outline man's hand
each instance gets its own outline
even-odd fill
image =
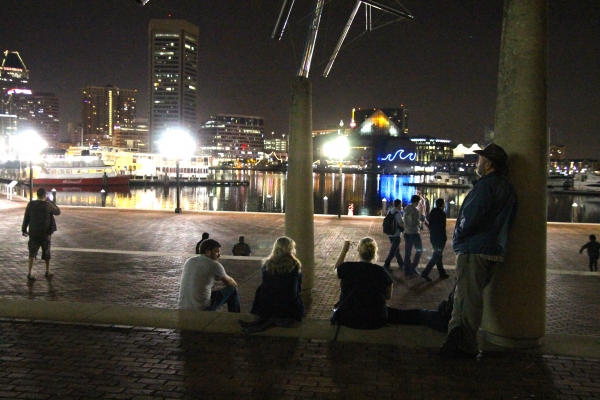
[[[27,237],[28,237],[28,233],[26,232],[22,232],[22,236]]]

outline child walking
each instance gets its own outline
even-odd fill
[[[589,238],[590,241],[581,247],[580,254],[586,249],[589,257],[589,267],[591,272],[598,272],[598,267],[597,263],[600,255],[600,244],[596,240],[596,235],[590,235]]]

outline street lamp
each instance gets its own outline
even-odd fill
[[[343,206],[343,189],[342,174],[343,158],[347,156],[349,151],[349,145],[347,137],[343,136],[339,136],[334,140],[325,144],[323,149],[325,154],[332,159],[339,159],[339,171],[340,177],[339,186],[340,198],[340,202],[338,210],[338,219],[341,219],[341,210]]]
[[[180,157],[189,157],[195,152],[196,144],[191,136],[185,131],[181,129],[168,129],[163,135],[162,139],[158,143],[161,154],[166,157],[171,158],[175,158],[176,162],[176,204],[175,213],[181,213],[180,200]]]
[[[29,179],[30,201],[33,199],[33,159],[40,154],[43,149],[47,147],[47,143],[40,137],[38,133],[32,130],[27,130],[20,133],[14,138],[13,145],[19,155],[19,159],[24,158],[29,161]]]

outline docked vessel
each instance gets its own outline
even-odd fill
[[[129,185],[130,175],[118,175],[113,167],[105,165],[104,162],[97,157],[84,155],[78,156],[67,156],[57,157],[46,157],[38,164],[32,166],[33,174],[33,186],[57,186],[61,187],[68,186],[125,186]],[[29,176],[27,176],[27,181],[29,184]]]

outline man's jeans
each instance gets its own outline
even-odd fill
[[[419,263],[422,251],[423,251],[421,238],[420,234],[408,234],[404,233],[405,243],[405,255],[404,259],[405,263],[405,274],[410,275],[416,273],[416,268]],[[413,245],[416,251],[413,260],[411,264],[411,254]]]
[[[401,241],[401,236],[389,236],[390,241],[391,243],[391,247],[388,255],[385,261],[384,266],[386,268],[390,268],[391,262],[395,255],[399,268],[402,269],[404,264],[403,260],[400,254],[399,248]]]
[[[422,273],[422,276],[427,277],[434,266],[438,266],[437,267],[440,277],[447,275],[443,266],[443,252],[445,245],[445,243],[440,246],[434,246],[434,250],[432,256],[425,269]]]
[[[206,310],[210,311],[214,311],[227,302],[228,310],[230,312],[240,313],[240,305],[239,298],[236,287],[232,286],[227,286],[220,290],[213,290],[211,293],[211,304]]]

